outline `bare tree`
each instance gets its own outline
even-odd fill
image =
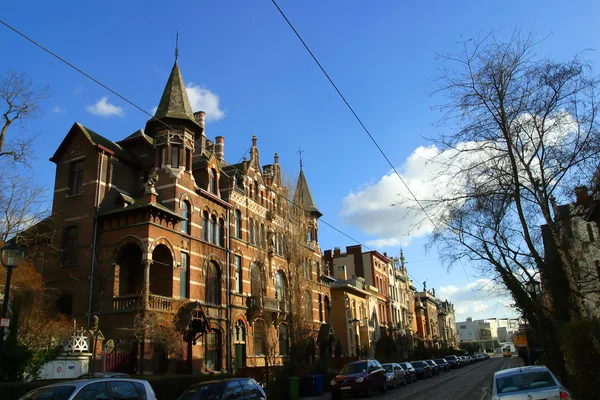
[[[7,142],[7,133],[11,125],[19,123],[24,126],[28,119],[34,118],[38,116],[40,112],[39,102],[48,97],[48,87],[39,88],[34,86],[32,80],[24,73],[6,72],[0,79],[0,98],[2,103],[0,111],[3,117],[3,124],[0,130],[0,157],[4,156],[8,156],[12,157],[14,161],[24,161],[28,154],[30,145],[35,138],[22,136]]]
[[[451,126],[452,131],[433,141],[443,150],[434,162],[443,164],[438,178],[449,184],[430,199],[423,199],[414,206],[425,211],[424,218],[433,219],[435,227],[432,245],[437,245],[450,266],[464,259],[473,262],[485,276],[494,278],[505,286],[526,318],[548,333],[546,347],[550,361],[562,369],[562,357],[557,350],[556,325],[588,315],[573,273],[573,261],[564,242],[556,204],[569,198],[575,186],[591,183],[599,161],[597,113],[597,81],[581,56],[561,63],[535,56],[536,39],[516,32],[506,41],[500,40],[495,33],[473,40],[467,40],[460,54],[446,54],[439,57],[451,66],[442,70],[438,94],[445,96],[448,102],[439,108],[445,113],[441,123]],[[527,283],[542,276],[546,291],[543,301],[527,292]],[[560,268],[552,267],[544,256],[544,241],[556,249]],[[548,227],[542,235],[542,225]]]

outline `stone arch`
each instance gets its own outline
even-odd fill
[[[179,198],[179,205],[181,208],[181,204],[185,201],[187,201],[189,204],[190,208],[189,212],[191,213],[195,212],[195,209],[194,204],[191,197],[187,193],[183,193]]]
[[[164,245],[169,248],[173,261],[173,268],[177,268],[177,261],[176,254],[177,254],[171,242],[165,237],[160,237],[156,239],[155,239],[149,247],[148,250],[148,254],[152,254],[158,245]]]
[[[218,267],[221,272],[221,281],[224,281],[225,271],[224,267],[224,263],[214,254],[210,254],[205,257],[203,264],[202,272],[202,276],[206,276],[206,272],[210,262],[212,261],[216,263]]]
[[[143,240],[139,236],[135,235],[128,235],[123,238],[118,242],[113,251],[113,257],[115,260],[121,248],[128,244],[134,244],[138,245],[142,253],[147,253],[147,247]]]
[[[150,267],[150,292],[159,296],[172,297],[173,295],[173,279],[174,253],[171,247],[164,243],[158,243],[155,247],[153,243],[152,256],[152,264]]]

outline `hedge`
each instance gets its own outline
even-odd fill
[[[221,374],[203,374],[201,375],[146,375],[132,376],[132,378],[146,380],[150,383],[156,394],[156,397],[161,400],[175,400],[189,387],[193,384],[211,380],[218,380],[230,377],[229,375]],[[54,383],[65,382],[69,380],[41,380],[39,381],[11,383],[10,382],[0,383],[0,400],[15,400],[31,390]]]
[[[567,324],[562,328],[561,337],[561,349],[563,352],[570,378],[568,384],[575,397],[579,400],[595,400],[600,399],[600,375],[598,367],[598,361],[600,358],[600,319],[594,319],[571,322]]]

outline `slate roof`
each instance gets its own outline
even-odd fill
[[[186,91],[181,73],[176,60],[173,67],[154,117],[159,119],[166,118],[188,119],[195,122],[192,109]]]
[[[302,169],[301,168],[296,187],[296,191],[294,197],[294,202],[301,206],[307,211],[316,214],[320,218],[323,214],[317,208],[311,192]]]

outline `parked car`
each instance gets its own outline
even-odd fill
[[[209,381],[196,384],[189,387],[184,393],[179,396],[178,400],[188,400],[231,399],[266,400],[266,395],[262,387],[254,379],[248,378],[233,378],[229,379]]]
[[[76,379],[81,379],[102,378],[129,378],[130,376],[129,374],[118,372],[105,372],[101,373],[96,373],[90,374],[90,373],[81,375]]]
[[[382,366],[386,372],[387,386],[396,389],[398,385],[402,384],[403,386],[407,386],[407,379],[405,375],[404,370],[398,363],[385,363],[387,364],[382,364]]]
[[[568,400],[573,398],[568,391],[548,368],[544,366],[528,366],[502,370],[495,373],[492,385],[492,400],[552,399]]]
[[[380,363],[376,360],[363,360],[349,363],[344,366],[340,372],[330,383],[332,400],[338,399],[343,395],[352,395],[363,394],[370,396],[374,390],[379,390],[384,393],[387,392],[386,374]]]
[[[424,379],[428,377],[432,377],[433,375],[431,367],[424,361],[413,361],[411,363],[414,368],[416,372],[417,377],[420,379]]]
[[[121,378],[94,378],[63,382],[53,384],[34,389],[23,396],[18,400],[28,400],[51,399],[55,400],[94,399],[117,399],[140,400],[156,400],[155,394],[150,384],[144,380]]]
[[[415,382],[417,381],[417,375],[415,369],[411,364],[410,362],[401,362],[403,363],[399,363],[399,364],[403,369],[407,378],[408,383]]]
[[[433,376],[436,376],[440,374],[440,368],[434,361],[430,359],[431,360],[425,360],[426,363],[431,367]]]
[[[434,360],[437,365],[439,366],[440,370],[445,372],[449,372],[450,368],[450,366],[448,362],[443,358],[442,359],[438,359]]]
[[[460,358],[455,355],[452,355],[445,357],[445,359],[451,368],[460,368],[462,365]]]

